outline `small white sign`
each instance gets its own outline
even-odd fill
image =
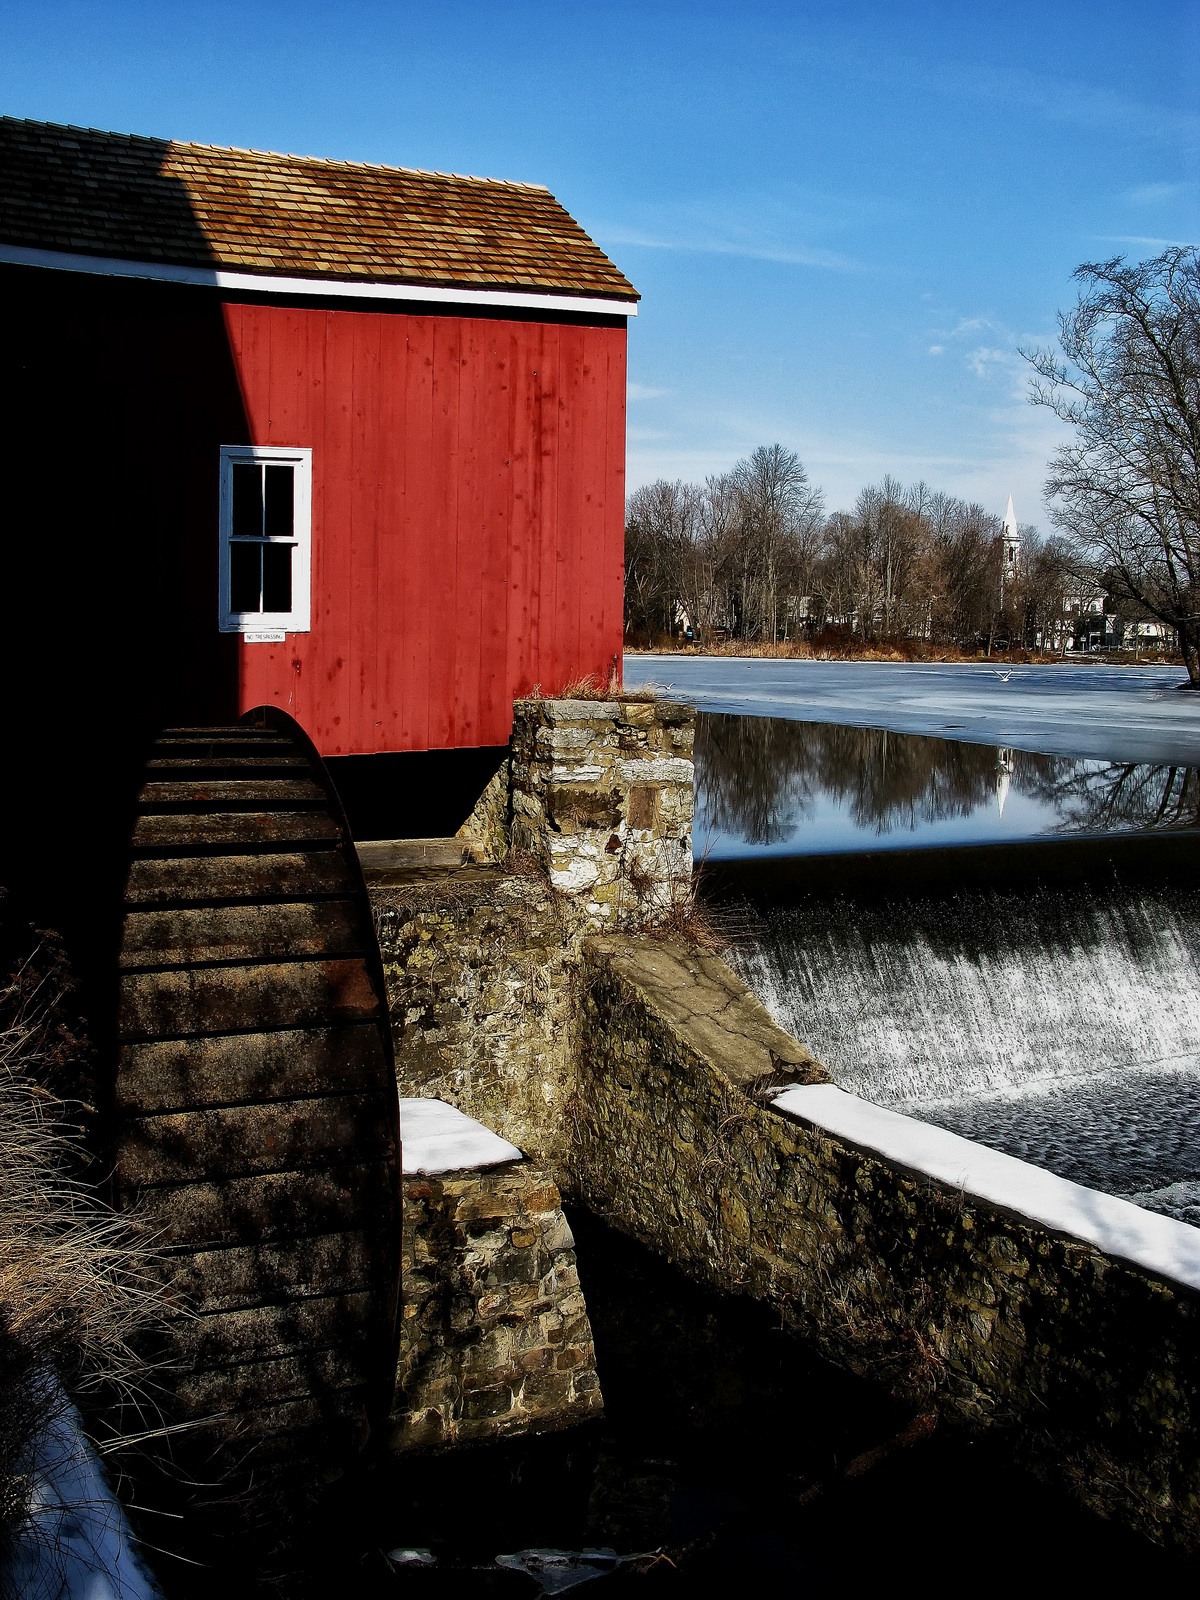
[[[286,641],[286,630],[279,629],[277,630],[269,630],[247,631],[243,633],[243,638],[246,643],[280,643]]]

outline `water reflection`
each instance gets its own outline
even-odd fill
[[[769,850],[790,853],[998,841],[1055,833],[1200,827],[1200,769],[1181,765],[1098,761],[836,724],[703,713],[698,717],[696,850],[715,859]]]

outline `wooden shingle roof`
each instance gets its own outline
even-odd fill
[[[0,117],[0,244],[182,267],[208,267],[262,275],[609,297],[629,303],[638,298],[633,286],[545,188],[519,183],[152,139]]]

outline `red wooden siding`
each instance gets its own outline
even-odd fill
[[[586,673],[606,677],[621,652],[626,338],[625,328],[240,304],[224,307],[229,342],[252,443],[313,448],[312,632],[288,636],[286,645],[238,644],[241,707],[274,701],[296,716],[325,755],[502,744],[510,734],[512,700],[539,683],[548,694]]]

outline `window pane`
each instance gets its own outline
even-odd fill
[[[231,542],[229,546],[230,566],[230,610],[237,613],[262,611],[262,552],[266,547],[260,543],[243,543]]]
[[[282,544],[261,545],[263,568],[263,611],[273,613],[291,612],[292,606],[292,544]]]
[[[265,469],[265,532],[268,537],[291,539],[294,535],[294,505],[293,500],[295,471],[292,465],[267,465]]]
[[[231,532],[236,537],[260,537],[262,533],[262,467],[252,463],[233,463],[232,468],[232,509]]]

